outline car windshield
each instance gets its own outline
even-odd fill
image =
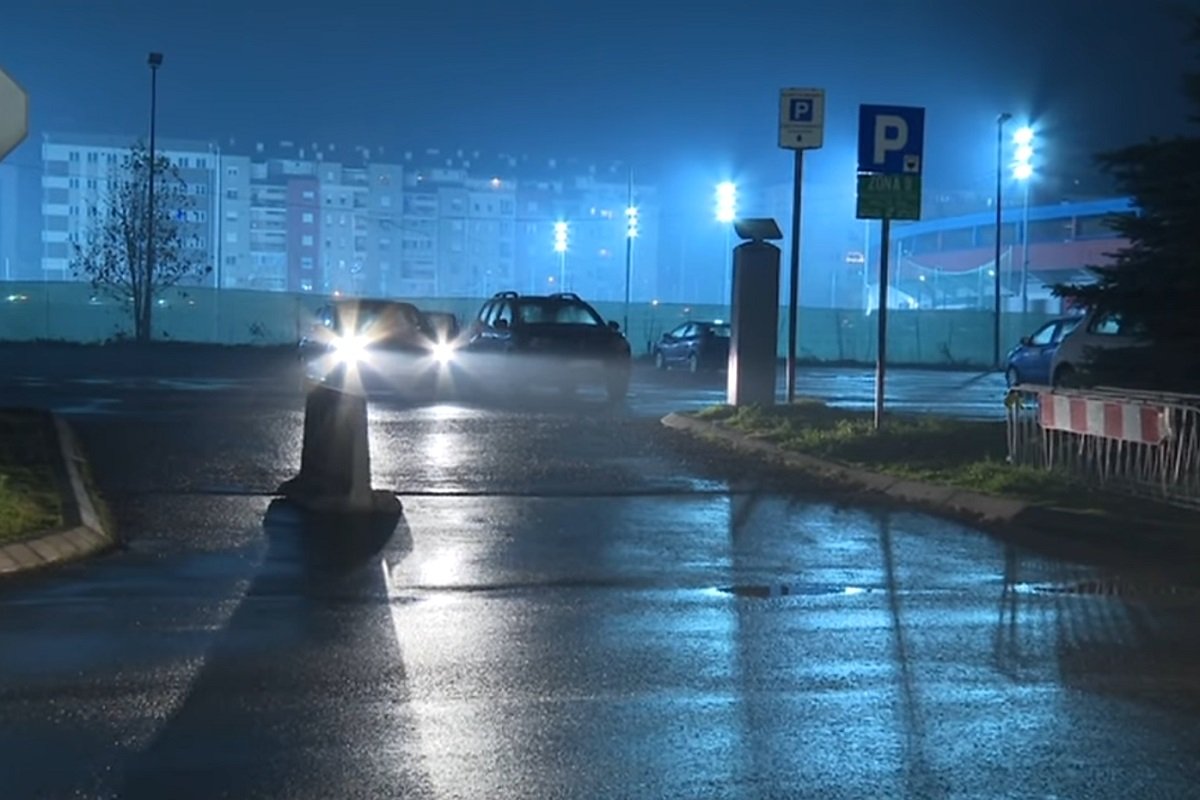
[[[529,299],[521,301],[519,305],[519,317],[521,322],[528,325],[545,324],[562,324],[596,326],[603,326],[603,320],[587,305],[575,301],[548,298],[544,299]]]
[[[368,335],[378,338],[395,338],[407,335],[419,327],[419,317],[414,308],[409,304],[377,301],[345,301],[336,305],[335,324],[335,331],[342,335],[353,333]]]

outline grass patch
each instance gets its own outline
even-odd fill
[[[62,525],[61,499],[55,473],[55,442],[46,430],[40,414],[0,411],[0,544],[20,539],[37,532]]]
[[[1103,506],[1106,500],[1090,489],[1060,473],[1007,464],[1006,423],[963,420],[942,417],[889,415],[879,431],[874,430],[872,413],[832,408],[818,400],[802,399],[790,406],[733,408],[728,406],[714,406],[698,412],[697,416],[775,443],[786,449],[894,475],[1065,507],[1093,509]]]

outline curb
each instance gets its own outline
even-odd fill
[[[717,441],[741,453],[767,457],[784,465],[841,485],[883,495],[923,508],[943,511],[961,517],[966,516],[988,523],[1012,523],[1034,506],[1025,501],[933,483],[902,478],[804,454],[786,451],[772,443],[752,438],[714,423],[677,413],[670,413],[660,421],[665,427]]]
[[[116,544],[116,536],[105,528],[82,476],[81,465],[86,462],[74,433],[66,422],[55,414],[46,413],[44,422],[57,441],[59,457],[56,471],[59,475],[64,526],[59,529],[9,544],[0,547],[0,576],[40,569],[78,559],[104,551]]]

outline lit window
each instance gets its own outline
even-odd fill
[[[313,236],[306,234],[301,237],[301,242],[302,246],[309,247],[313,246],[314,242]]]
[[[309,212],[304,212],[302,215],[302,222],[305,223],[310,224],[314,222],[314,217],[313,213]]]
[[[316,197],[312,190],[306,190],[301,193],[304,200],[312,200]]]
[[[231,231],[226,233],[225,239],[227,243],[233,244],[238,242],[238,233],[235,231]]]

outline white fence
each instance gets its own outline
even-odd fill
[[[1008,455],[1011,463],[1061,470],[1098,487],[1159,498],[1176,505],[1200,508],[1200,396],[1162,393],[1147,393],[1105,388],[1078,390],[1020,386],[1011,391],[1008,401]]]

